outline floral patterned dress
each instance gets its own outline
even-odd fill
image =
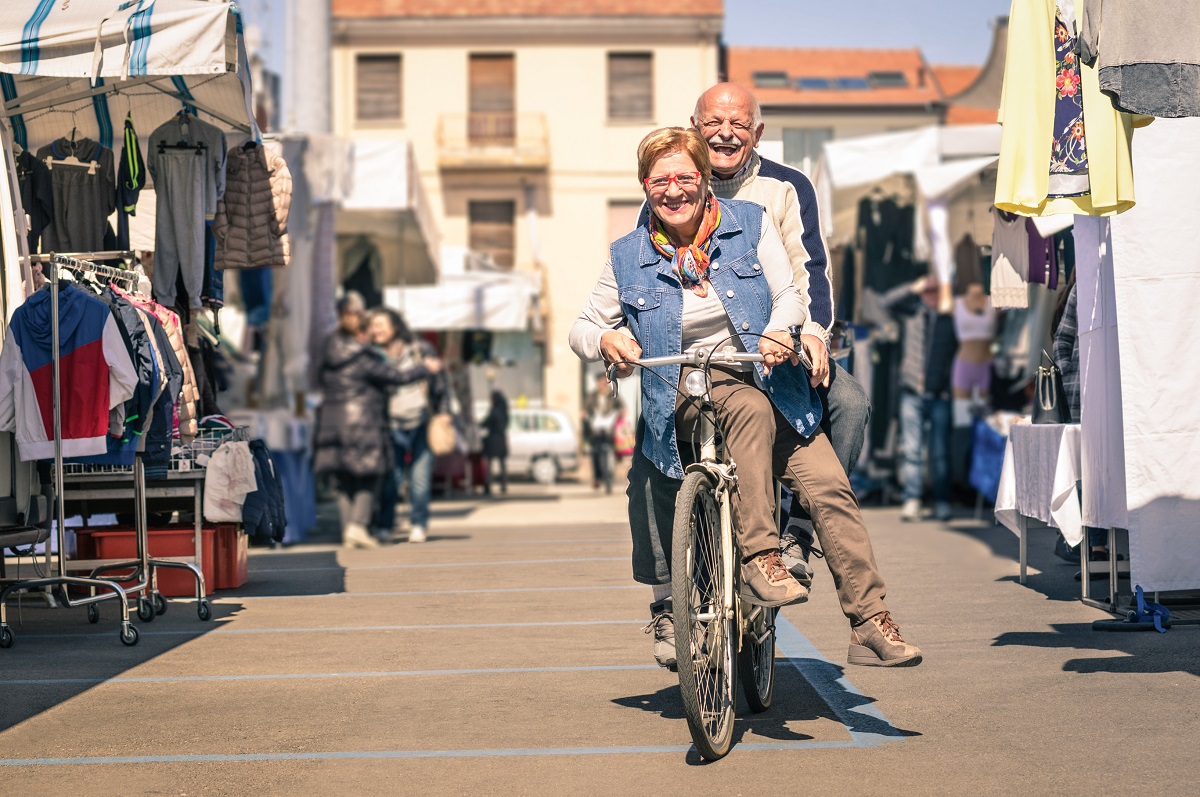
[[[1089,191],[1087,155],[1081,82],[1076,42],[1074,0],[1057,0],[1054,32],[1056,95],[1051,155],[1049,192],[1051,196],[1070,196],[1084,194]]]

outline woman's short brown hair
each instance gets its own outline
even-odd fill
[[[652,167],[661,157],[683,151],[691,157],[702,177],[702,183],[706,186],[710,183],[712,172],[707,143],[694,129],[679,127],[664,127],[653,131],[644,137],[638,147],[638,180],[643,181],[647,178]]]

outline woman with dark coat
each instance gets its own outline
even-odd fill
[[[392,368],[365,340],[365,304],[358,294],[350,291],[337,304],[339,327],[326,342],[320,363],[318,380],[323,392],[323,401],[318,411],[315,436],[314,473],[332,473],[336,479],[343,544],[349,547],[373,548],[379,546],[368,530],[381,478],[393,466],[387,414],[389,388],[426,378],[438,369],[438,364],[428,362],[405,369]]]
[[[499,468],[501,493],[507,493],[506,459],[509,453],[508,448],[507,429],[509,421],[508,402],[500,390],[493,390],[491,396],[491,405],[488,413],[482,423],[484,432],[483,451],[488,463],[488,492],[491,493],[491,479],[493,471],[493,462],[498,462]]]

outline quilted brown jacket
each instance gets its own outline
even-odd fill
[[[213,231],[217,241],[215,264],[217,269],[241,269],[288,265],[290,254],[287,225],[292,189],[292,178],[284,158],[257,143],[252,148],[238,147],[229,150],[226,168],[226,190],[215,217]]]

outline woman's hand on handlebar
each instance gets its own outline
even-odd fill
[[[613,330],[604,333],[600,342],[602,356],[607,363],[616,364],[615,371],[616,378],[624,378],[629,376],[633,373],[634,367],[623,363],[623,361],[640,359],[642,350],[638,342],[622,332]]]
[[[793,349],[793,343],[790,334],[785,331],[775,331],[764,334],[759,340],[759,353],[763,355],[764,359],[763,367],[764,373],[769,374],[771,369],[786,362],[796,365],[800,362],[799,357]]]

